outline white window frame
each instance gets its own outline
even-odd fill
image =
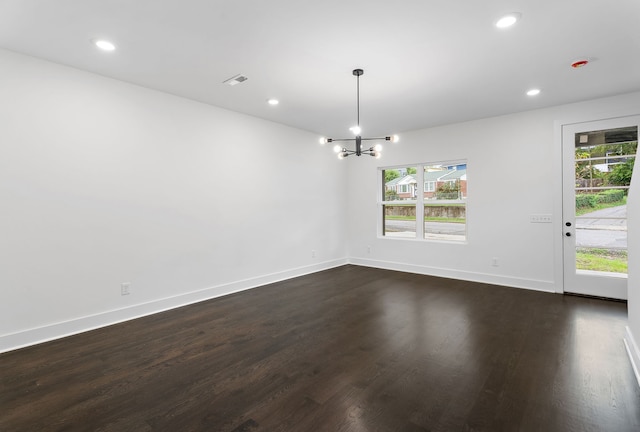
[[[377,192],[377,206],[378,212],[377,237],[381,239],[413,241],[431,242],[438,243],[467,244],[469,236],[467,221],[465,224],[465,238],[462,240],[448,240],[425,238],[424,225],[424,207],[425,203],[424,192],[434,192],[436,191],[425,191],[424,168],[427,166],[454,166],[463,164],[468,167],[468,161],[464,159],[440,162],[430,162],[379,167],[377,176],[378,182],[378,191],[385,191],[383,172],[387,170],[395,170],[408,167],[416,168],[416,195],[414,199],[410,199],[387,201],[384,200],[384,193]],[[383,214],[385,206],[394,205],[406,205],[408,204],[415,205],[416,209],[416,228],[415,237],[408,237],[383,235],[384,223],[384,219]],[[438,202],[445,205],[457,203],[459,201],[446,200],[442,200]],[[468,222],[468,207],[465,196],[465,213]],[[452,180],[445,180],[445,182],[456,182],[456,178]],[[438,182],[433,182],[436,187]]]

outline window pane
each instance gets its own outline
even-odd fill
[[[418,187],[416,177],[416,167],[407,167],[384,170],[382,172],[384,188],[383,193],[383,213],[382,217],[383,223],[383,236],[395,237],[416,238],[416,201]]]
[[[424,175],[425,185],[432,183],[433,187],[424,189],[424,238],[428,239],[462,241],[466,240],[466,209],[467,187],[467,167],[465,163],[453,165],[429,165],[424,167]]]
[[[602,272],[626,274],[628,265],[627,256],[627,223],[626,204],[628,189],[631,179],[638,142],[638,132],[636,126],[607,130],[578,133],[575,137],[575,162],[576,272]]]
[[[415,204],[409,204],[407,205],[383,205],[383,222],[384,220],[383,233],[386,236],[394,237],[415,238],[416,236],[416,225]]]
[[[418,187],[416,177],[416,167],[405,167],[407,168],[388,169],[382,171],[384,187],[383,200],[384,201],[416,200]]]
[[[462,241],[466,240],[466,206],[454,204],[449,205],[425,204],[424,214],[425,214],[424,239]]]

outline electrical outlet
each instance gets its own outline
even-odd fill
[[[371,247],[369,244],[367,247],[367,254],[371,254]]]
[[[311,256],[312,258],[316,258],[316,251],[314,250],[311,251]]]
[[[491,261],[491,265],[496,267],[499,266],[499,262],[497,257],[493,257]]]
[[[130,288],[131,284],[130,282],[126,282],[121,284],[121,294],[122,296],[129,295],[130,293]]]

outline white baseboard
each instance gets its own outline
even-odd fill
[[[345,258],[274,273],[221,285],[166,298],[159,299],[119,309],[57,323],[0,336],[0,353],[6,352],[111,325],[176,308],[222,296],[297,277],[348,264],[348,260]]]
[[[640,351],[639,347],[634,338],[628,325],[625,332],[624,342],[637,382],[640,387]]]
[[[375,260],[359,258],[349,258],[351,264],[412,273],[455,279],[498,285],[553,293],[557,292],[556,287],[553,281],[549,281],[502,276],[473,272],[461,271],[456,269],[452,269],[418,265],[386,261]]]

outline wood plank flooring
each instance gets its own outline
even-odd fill
[[[353,266],[337,268],[0,355],[0,432],[38,431],[332,431],[604,431],[640,431],[640,392],[622,341],[626,318],[626,305],[622,303],[544,293]]]

